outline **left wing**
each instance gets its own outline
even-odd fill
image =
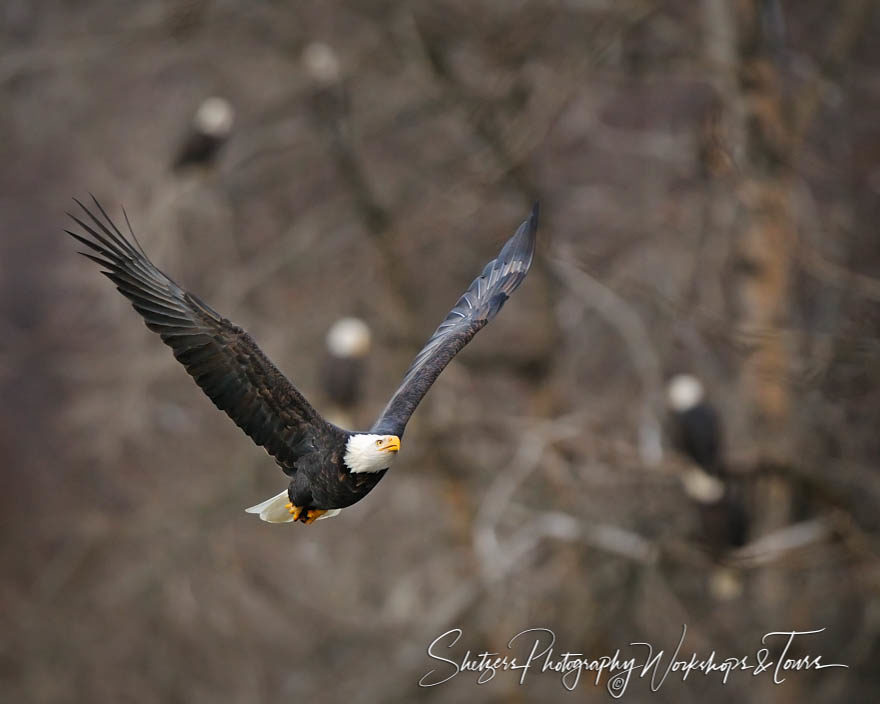
[[[314,439],[343,432],[325,421],[294,386],[274,365],[245,331],[224,318],[193,294],[180,287],[149,260],[134,236],[129,241],[115,225],[95,199],[94,204],[102,218],[77,201],[88,220],[69,215],[84,230],[82,235],[67,229],[69,234],[93,251],[81,253],[102,266],[105,274],[130,301],[149,329],[159,334],[165,344],[172,348],[174,355],[214,404],[223,411],[258,445],[262,446],[286,470],[291,469],[299,457],[311,450]]]
[[[538,221],[538,205],[536,202],[529,217],[503,247],[497,258],[489,262],[458,301],[410,365],[401,384],[373,426],[372,433],[402,435],[408,420],[429,388],[449,362],[498,312],[511,294],[524,279],[530,267],[534,254]]]

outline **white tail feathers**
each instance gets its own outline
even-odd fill
[[[287,489],[277,495],[252,507],[245,509],[247,513],[258,514],[261,520],[272,523],[283,523],[292,522],[293,518],[286,506],[289,502]],[[330,509],[316,520],[320,520],[338,515],[342,509]]]
[[[290,522],[294,519],[285,506],[290,501],[286,490],[273,497],[256,505],[246,509],[246,513],[259,514],[260,518],[264,521],[272,523],[281,523]]]

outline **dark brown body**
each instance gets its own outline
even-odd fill
[[[347,440],[353,434],[334,427],[336,437],[320,437],[321,445],[297,459],[293,468],[282,467],[283,471],[292,478],[288,488],[288,495],[292,504],[305,509],[330,509],[347,507],[357,502],[373,489],[387,471],[351,473],[343,461]]]

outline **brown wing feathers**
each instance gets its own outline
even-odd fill
[[[129,226],[134,244],[119,231],[93,196],[93,201],[103,220],[77,200],[88,220],[69,214],[89,237],[67,230],[69,234],[97,253],[80,252],[105,268],[103,272],[129,300],[151,330],[158,333],[196,382],[218,407],[283,466],[290,467],[305,448],[310,435],[334,431],[263,353],[247,333],[224,318],[195,296],[185,291],[151,263],[141,248]]]

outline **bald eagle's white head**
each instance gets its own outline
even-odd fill
[[[667,400],[670,408],[677,413],[684,413],[695,407],[703,401],[705,394],[703,384],[694,376],[687,374],[679,374],[672,378],[667,387]]]
[[[399,437],[395,435],[361,434],[354,434],[347,440],[344,461],[346,465],[352,473],[365,472],[376,472],[389,468],[397,455],[401,445]]]

